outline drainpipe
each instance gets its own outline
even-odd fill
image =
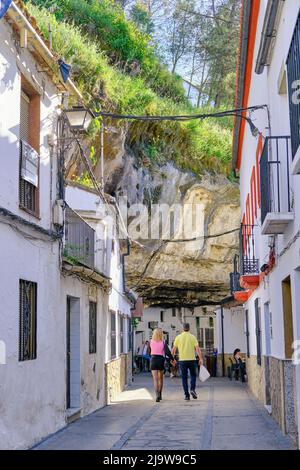
[[[224,344],[224,312],[223,305],[221,305],[221,331],[222,349],[222,376],[225,377],[225,361]]]
[[[34,42],[35,48],[40,52],[48,66],[52,69],[54,63],[58,63],[55,57],[42,39],[37,32],[30,23],[19,7],[13,1],[10,7],[7,12],[8,16],[19,26],[21,22],[25,28],[30,32],[30,40]],[[74,83],[68,78],[68,79],[65,85],[69,89],[71,93],[75,94],[78,98],[82,100],[83,98],[80,92],[76,87]]]

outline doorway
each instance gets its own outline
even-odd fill
[[[285,351],[285,359],[291,359],[293,354],[293,348],[292,346],[294,341],[293,326],[292,303],[291,280],[289,275],[282,283],[282,289],[283,309],[284,329]]]
[[[66,395],[66,399],[67,409],[80,409],[80,298],[67,297],[66,334],[66,353],[67,375],[66,380],[67,384]]]
[[[264,304],[264,319],[265,341],[265,397],[266,405],[271,405],[271,397],[270,376],[270,366],[271,344],[271,319],[270,306],[269,302]]]

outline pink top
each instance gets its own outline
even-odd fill
[[[151,355],[159,355],[164,356],[164,342],[162,341],[156,341],[152,340],[150,341]]]

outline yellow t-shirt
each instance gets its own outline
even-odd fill
[[[179,354],[179,361],[195,360],[195,349],[198,345],[198,343],[196,337],[189,332],[182,332],[181,334],[176,337],[174,343],[174,347],[178,348]]]

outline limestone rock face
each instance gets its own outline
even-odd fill
[[[138,243],[133,242],[130,255],[125,258],[126,284],[128,288],[133,288],[143,296],[145,305],[176,306],[193,306],[209,304],[218,304],[220,300],[229,295],[229,274],[232,270],[233,255],[238,251],[240,217],[238,184],[230,183],[225,177],[206,175],[198,178],[194,174],[176,168],[173,163],[143,165],[139,165],[131,155],[125,153],[121,159],[119,154],[117,159],[106,160],[105,174],[110,175],[106,183],[106,189],[116,195],[117,199],[128,207],[127,222],[129,222],[129,234],[137,238]],[[158,217],[162,204],[164,208],[176,205],[170,220],[167,212]],[[189,221],[198,209],[197,227],[189,227]],[[137,229],[131,230],[131,224],[138,213],[140,234]],[[134,204],[143,204],[146,209],[138,211],[134,209]],[[215,236],[235,229],[235,232],[220,236]],[[187,212],[180,211],[183,206]],[[185,242],[187,238],[193,240]],[[152,217],[149,223],[150,213]]]

